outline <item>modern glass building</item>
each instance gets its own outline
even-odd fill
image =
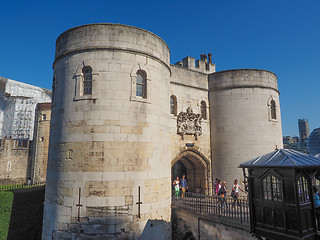
[[[308,139],[308,150],[310,154],[315,156],[316,155],[320,153],[320,128],[317,128],[313,130]]]

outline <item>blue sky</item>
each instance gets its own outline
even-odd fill
[[[166,41],[171,50],[171,63],[175,63],[186,56],[198,58],[201,53],[212,52],[217,71],[241,68],[253,68],[264,69],[274,72],[278,77],[283,131],[284,135],[298,135],[297,118],[309,118],[310,131],[320,126],[319,95],[320,80],[319,76],[320,54],[320,0],[301,1],[293,0],[243,0],[169,1],[129,1],[115,0],[111,1],[55,0],[27,1],[1,0],[0,19],[0,76],[51,89],[52,79],[52,64],[54,59],[55,41],[60,34],[71,27],[90,23],[105,22],[127,24],[148,30],[158,35]]]

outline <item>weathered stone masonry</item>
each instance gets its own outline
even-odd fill
[[[235,178],[243,180],[242,171],[236,167],[241,162],[282,147],[280,106],[276,75],[267,71],[247,69],[216,72],[211,53],[208,59],[203,54],[198,61],[191,57],[187,57],[174,65],[170,65],[170,55],[169,48],[163,40],[152,33],[142,29],[118,24],[91,24],[70,29],[59,36],[56,43],[56,55],[54,63],[53,94],[50,128],[50,140],[42,239],[171,239],[171,201],[172,179],[183,174],[187,175],[190,191],[201,193],[212,194],[213,179],[218,178],[227,181],[227,185],[231,187]]]

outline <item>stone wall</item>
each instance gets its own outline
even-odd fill
[[[42,239],[81,239],[85,238],[104,239],[108,238],[129,239],[159,239],[160,232],[162,239],[171,239],[171,191],[175,168],[179,164],[180,170],[186,172],[191,191],[212,194],[212,177],[226,180],[230,190],[235,178],[243,179],[242,172],[237,168],[240,163],[262,154],[282,147],[280,106],[276,75],[267,71],[259,70],[234,70],[215,73],[215,64],[205,58],[198,60],[188,57],[174,65],[170,65],[170,52],[165,42],[153,33],[134,27],[117,24],[91,24],[70,29],[59,36],[56,43],[56,55],[54,63],[53,94],[50,128],[50,141]],[[199,234],[219,236],[219,232],[228,237],[246,234],[235,229],[229,236],[221,223],[209,224],[199,217],[196,222],[204,226],[199,229]],[[176,98],[175,112],[171,114],[170,95]],[[270,109],[272,100],[275,104],[277,118],[273,119]],[[48,130],[47,126],[39,122],[39,132]],[[45,158],[44,149],[38,154]]]
[[[243,182],[243,175],[242,170],[238,168],[239,164],[272,151],[283,148],[281,122],[281,117],[279,95],[276,75],[268,71],[262,70],[240,69],[213,73],[209,75],[209,90],[210,112],[211,136],[211,147],[213,163],[213,175],[218,178],[226,181],[229,191],[233,184],[234,179],[238,179],[240,184]],[[276,118],[272,120],[271,111],[271,104],[272,99],[275,103]]]
[[[36,108],[35,115],[35,119],[34,136],[31,145],[30,153],[32,161],[32,169],[31,178],[32,182],[41,182],[46,180],[47,166],[48,157],[49,139],[50,128],[51,110],[51,103],[39,103]]]
[[[169,89],[169,49],[162,39],[147,31],[133,27],[116,24],[94,24],[74,28],[62,34],[57,40],[56,57],[54,64],[54,98],[52,106],[48,168],[44,214],[43,239],[52,239],[94,237],[98,239],[117,237],[121,239],[155,239],[162,232],[163,239],[171,239],[171,228],[170,224],[171,212],[170,146]],[[83,67],[92,67],[92,95],[83,95]],[[146,74],[146,95],[142,97],[136,96],[136,82],[139,69]]]
[[[206,105],[207,118],[201,120],[202,133],[197,139],[192,135],[186,135],[183,137],[177,133],[177,117],[171,113],[171,132],[171,147],[170,149],[172,158],[171,167],[180,159],[187,168],[186,176],[189,182],[189,190],[196,192],[211,193],[212,188],[211,165],[210,138],[209,112],[208,89],[208,76],[205,70],[201,71],[199,69],[182,67],[183,66],[172,65],[171,68],[172,74],[170,80],[170,95],[174,95],[177,100],[177,115],[181,112],[186,112],[189,106],[195,114],[201,114],[201,102],[204,101]],[[172,176],[174,179],[176,176]],[[197,186],[191,186],[195,184]]]
[[[194,213],[184,209],[172,208],[172,233],[173,239],[178,240],[188,239],[203,240],[247,240],[251,239],[253,240],[257,239],[250,234],[250,228],[249,223],[244,222],[242,223],[238,220],[229,219],[225,218],[219,218],[215,216],[206,216],[199,214]]]
[[[0,184],[24,183],[28,180],[26,178],[30,176],[31,166],[28,155],[29,149],[29,140],[12,140],[11,138],[7,139],[4,139],[0,140]]]

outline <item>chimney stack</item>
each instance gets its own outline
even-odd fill
[[[210,64],[211,62],[212,64],[212,54],[210,52],[208,55],[209,60],[208,58]]]

